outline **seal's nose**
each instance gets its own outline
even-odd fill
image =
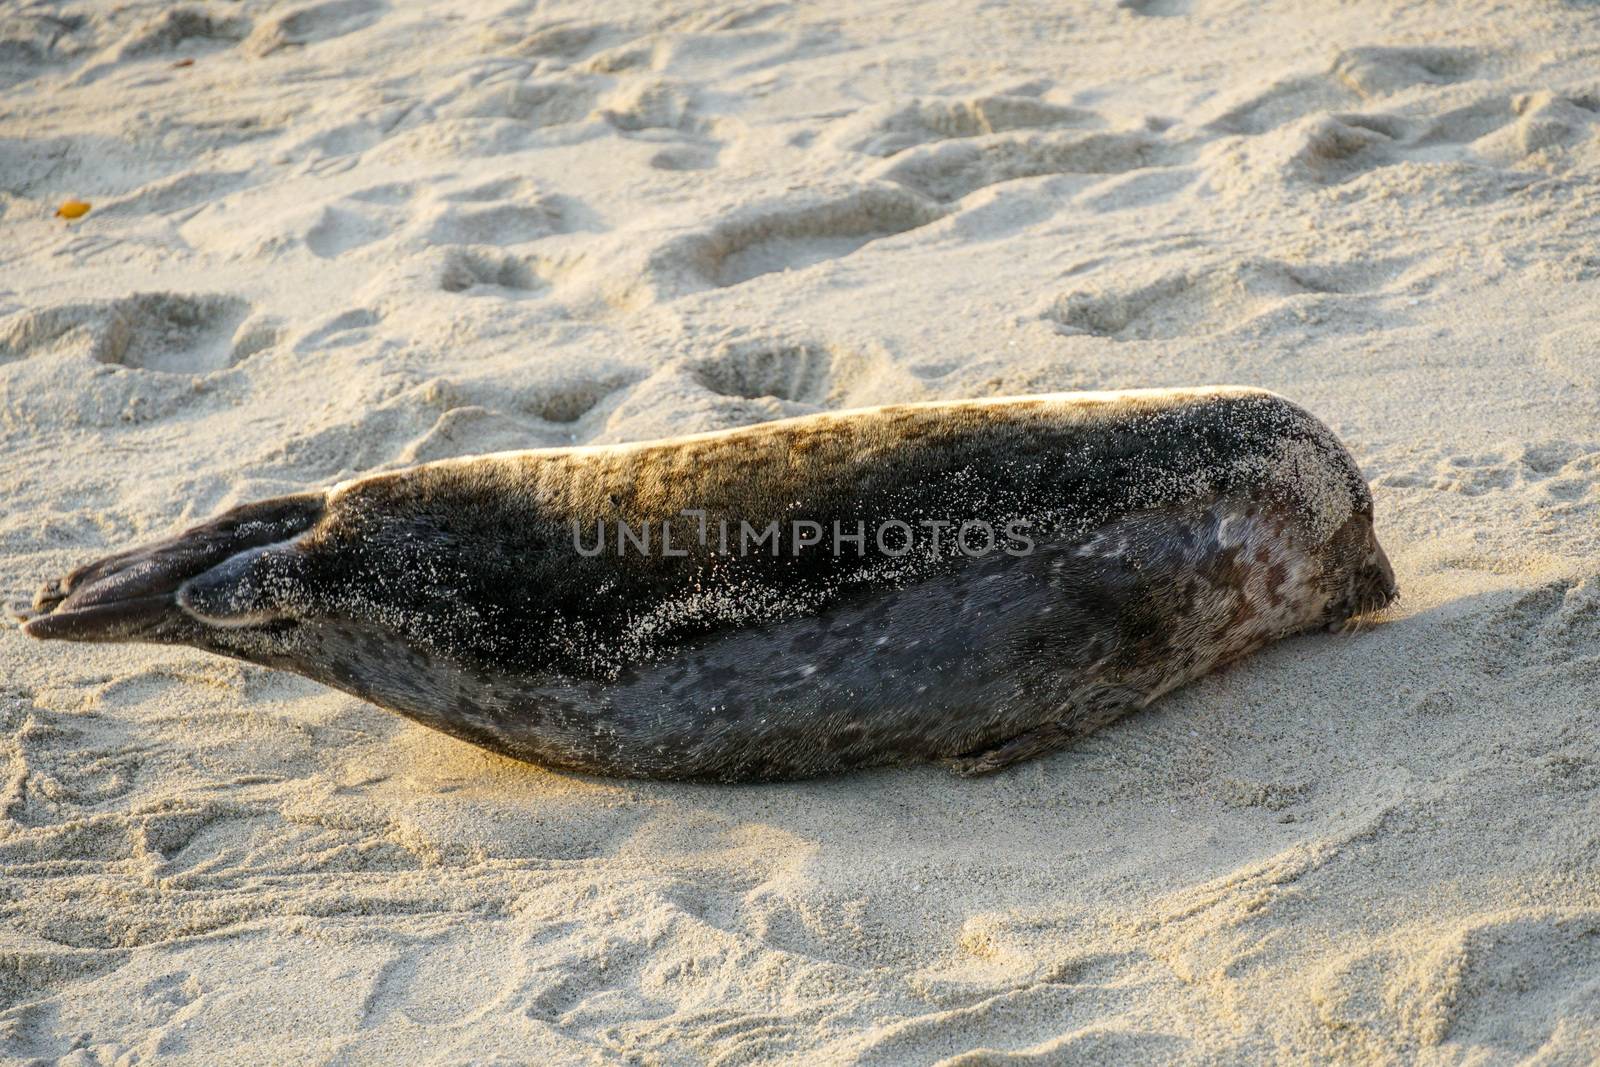
[[[1385,607],[1399,597],[1399,591],[1392,565],[1383,549],[1374,538],[1372,545],[1367,582],[1369,594],[1376,602],[1376,608]]]

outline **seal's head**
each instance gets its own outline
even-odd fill
[[[1399,592],[1392,566],[1375,535],[1371,509],[1363,509],[1350,516],[1324,547],[1324,588],[1329,597],[1323,620],[1329,630],[1341,630],[1354,618],[1381,610],[1398,598]]]

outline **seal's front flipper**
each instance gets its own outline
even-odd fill
[[[945,761],[954,774],[964,777],[976,777],[999,771],[1016,763],[1056,750],[1078,736],[1078,731],[1062,723],[1049,723],[1004,741],[995,747],[977,753],[950,759]]]
[[[216,623],[229,615],[230,607],[249,607],[250,620],[257,618],[264,595],[227,597],[223,593],[265,570],[281,570],[282,553],[271,549],[310,529],[324,513],[325,501],[321,493],[276,498],[240,507],[164,541],[112,555],[78,568],[37,591],[30,611],[23,612],[23,631],[36,638],[88,641],[188,642],[204,623]],[[217,618],[191,613],[183,603],[182,588],[196,578],[196,599],[216,607]]]
[[[1052,752],[1094,732],[1147,702],[1142,695],[1128,688],[1110,685],[1082,692],[1072,701],[1066,718],[1047,723],[1009,739],[989,749],[945,761],[953,772],[964,777],[976,777],[1004,769],[1016,763]]]

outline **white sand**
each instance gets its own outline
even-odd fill
[[[776,788],[677,787],[585,780],[503,761],[304,680],[180,649],[48,645],[0,632],[4,773],[0,818],[0,1059],[72,1063],[459,1062],[1272,1062],[1337,1056],[1405,1063],[1586,1062],[1600,1043],[1600,45],[1594,3],[935,2],[503,4],[490,0],[0,4],[0,573],[11,596],[78,562],[252,499],[387,466],[504,448],[645,438],[885,400],[1239,381],[1302,401],[1344,435],[1368,472],[1405,597],[1392,622],[1355,636],[1298,638],[1180,693],[1069,752],[975,783],[928,766]],[[50,217],[68,195],[94,204],[76,223]]]

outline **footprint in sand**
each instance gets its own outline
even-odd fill
[[[813,342],[755,341],[727,344],[712,355],[691,363],[687,370],[695,381],[708,390],[721,396],[749,399],[768,397],[820,407],[827,400],[832,384],[833,356],[825,346]]]
[[[500,67],[490,67],[466,74],[429,99],[430,105],[441,119],[508,119],[536,130],[579,123],[593,115],[606,82],[596,77],[564,75],[555,77],[531,76],[524,67],[508,71]]]
[[[0,68],[0,90],[31,79],[57,65],[71,61],[93,47],[92,32],[84,32],[90,20],[83,14],[38,10],[30,12],[16,12],[0,21],[0,55],[6,58]]]
[[[387,9],[388,5],[377,0],[325,0],[291,9],[259,23],[240,46],[244,54],[258,58],[265,58],[285,49],[302,47],[353,33],[372,25]]]
[[[249,313],[249,304],[238,297],[155,292],[134,294],[124,298],[63,305],[19,313],[0,322],[0,361],[43,355],[80,354],[102,363],[144,370],[193,375],[223,369],[235,363],[234,333]]]
[[[839,121],[822,138],[827,145],[872,156],[887,157],[923,144],[951,139],[972,138],[1013,131],[1067,127],[1094,128],[1105,125],[1103,120],[1091,111],[1046,102],[1030,96],[1000,94],[948,100],[944,99],[916,100],[904,105],[887,105],[863,110]]]
[[[1185,160],[1186,154],[1154,133],[1142,131],[1123,132],[1007,134],[945,142],[905,151],[877,175],[942,203],[958,200],[979,189],[1007,181],[1058,174],[1108,175],[1171,165]]]
[[[1560,668],[1576,658],[1589,657],[1600,642],[1600,579],[1592,576],[1579,580],[1562,578],[1516,593],[1489,611],[1472,658],[1476,668],[1493,677],[1527,672],[1540,673]]]
[[[1557,440],[1537,445],[1515,445],[1482,452],[1448,453],[1435,448],[1427,449],[1405,466],[1379,476],[1376,484],[1398,488],[1422,488],[1474,497],[1503,490],[1535,491],[1534,502],[1553,508],[1591,496],[1596,474],[1600,472],[1600,452],[1591,444]]]
[[[610,23],[574,20],[560,21],[530,29],[522,17],[514,17],[502,21],[491,22],[484,36],[498,49],[517,56],[555,61],[563,65],[577,61],[614,40],[620,30]]]
[[[647,382],[641,391],[647,396],[666,394],[682,397],[686,405],[704,412],[710,425],[732,425],[811,412],[918,398],[923,395],[912,375],[881,348],[860,348],[808,338],[756,335],[722,342],[708,353],[670,364]]]
[[[1375,100],[1417,86],[1445,86],[1466,79],[1479,64],[1477,54],[1464,49],[1366,47],[1340,52],[1329,67],[1314,73],[1289,75],[1264,88],[1222,95],[1209,118],[1200,119],[1205,126],[1222,132],[1256,135],[1291,124],[1316,113],[1358,110]]]
[[[527,259],[515,256],[463,249],[450,249],[441,264],[438,285],[442,291],[454,293],[486,292],[490,290],[513,293],[528,293],[546,287],[546,283],[539,278]]]
[[[443,184],[429,189],[426,194],[407,206],[408,221],[397,227],[397,236],[406,246],[423,249],[454,245],[505,246],[525,244],[551,236],[582,230],[600,231],[606,227],[579,199],[554,193],[520,176],[483,179],[464,185]]]
[[[649,270],[671,296],[710,287],[733,286],[770,273],[801,268],[845,256],[877,240],[916,229],[942,218],[943,211],[917,195],[890,187],[870,187],[839,197],[825,200],[798,196],[737,211],[706,231],[670,241],[652,256]]]
[[[612,399],[643,376],[638,368],[620,363],[592,362],[581,366],[537,365],[511,388],[495,375],[465,380],[435,378],[410,387],[348,419],[296,435],[261,459],[262,469],[307,480],[325,480],[340,474],[415,464],[455,456],[580,443],[593,431],[591,415],[598,417]]]
[[[250,23],[242,17],[184,7],[171,7],[162,11],[143,26],[116,46],[117,59],[140,58],[171,53],[187,46],[230,45],[245,39],[250,31]]]
[[[1471,94],[1472,82],[1486,63],[1483,55],[1471,49],[1366,47],[1342,51],[1325,72],[1287,77],[1262,90],[1226,101],[1203,124],[1206,129],[1243,136],[1261,144],[1248,150],[1265,161],[1267,170],[1286,179],[1337,185],[1396,164],[1499,166],[1560,166],[1562,154],[1591,135],[1598,111],[1584,95],[1563,96],[1552,92]],[[1392,99],[1398,102],[1392,110],[1375,110],[1373,106]]]
[[[1048,303],[1039,316],[1065,334],[1085,334],[1120,341],[1137,341],[1208,336],[1236,331],[1264,316],[1284,311],[1294,312],[1301,323],[1313,325],[1351,315],[1359,305],[1355,302],[1399,272],[1400,263],[1323,264],[1309,263],[1290,264],[1270,259],[1252,259],[1211,268],[1174,272],[1141,284],[1090,286],[1068,292]]]
[[[650,130],[670,130],[695,131],[700,124],[694,113],[694,97],[691,88],[670,80],[652,77],[627,81],[600,101],[599,116],[618,131],[635,132]]]
[[[285,206],[267,190],[245,189],[234,195],[225,195],[184,215],[178,231],[191,248],[202,253],[219,253],[235,259],[270,260],[307,253],[319,259],[333,260],[390,235],[398,219],[391,211],[345,196],[307,203],[304,198]]]
[[[1340,53],[1332,65],[1329,76],[1366,98],[1388,95],[1418,85],[1448,85],[1470,78],[1482,63],[1479,54],[1469,49],[1438,47],[1393,47],[1372,46],[1352,48]]]
[[[246,39],[251,30],[251,22],[243,16],[204,11],[198,8],[176,6],[169,7],[146,19],[93,57],[73,75],[68,84],[75,86],[86,86],[126,70],[125,64],[141,60],[164,59],[180,56],[191,60],[235,46]],[[4,43],[0,40],[0,56],[5,55]]]

